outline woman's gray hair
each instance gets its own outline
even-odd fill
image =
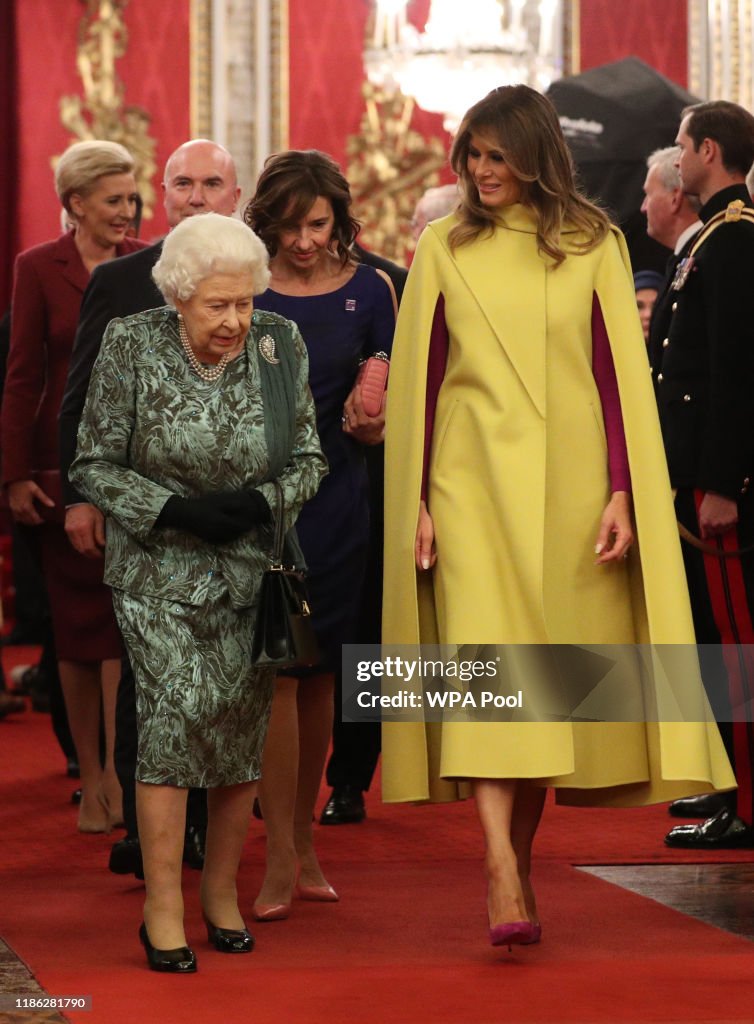
[[[175,300],[185,301],[191,297],[202,280],[215,273],[251,273],[253,280],[253,295],[261,294],[268,287],[270,276],[268,265],[269,257],[266,247],[254,232],[241,221],[215,213],[207,213],[184,219],[165,237],[161,256],[152,271],[153,278],[169,305],[174,305]]]
[[[70,145],[57,161],[54,174],[56,191],[61,202],[67,212],[71,215],[70,198],[75,194],[85,197],[93,191],[102,176],[133,173],[135,168],[135,161],[127,149],[118,143],[102,140],[86,140]]]

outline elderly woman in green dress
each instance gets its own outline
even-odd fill
[[[135,673],[138,717],[137,810],[145,873],[146,899],[140,936],[153,970],[194,972],[197,960],[184,935],[181,869],[187,787],[207,787],[209,818],[201,900],[209,941],[221,952],[247,952],[254,946],[237,905],[236,876],[261,763],[273,686],[272,671],[255,669],[250,658],[255,605],[262,572],[268,566],[277,482],[282,486],[284,524],[289,528],[325,473],[309,388],[306,351],[296,326],[278,315],[253,310],[253,297],[265,290],[269,277],[266,248],[245,224],[211,213],[182,222],[168,235],[153,275],[169,305],[109,323],[92,377],[70,478],[107,517],[106,581],[113,589],[114,607]]]

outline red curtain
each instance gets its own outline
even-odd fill
[[[0,214],[0,317],[10,305],[14,257],[17,250],[17,223],[16,218],[17,198],[18,162],[16,106],[16,58],[14,0],[0,0],[0,103]]]

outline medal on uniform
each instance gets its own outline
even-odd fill
[[[675,274],[671,287],[672,290],[678,291],[682,290],[690,273],[694,267],[695,263],[693,255],[689,255],[679,262]]]

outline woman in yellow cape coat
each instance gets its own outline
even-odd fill
[[[468,794],[471,779],[488,843],[487,865],[492,880],[496,870],[487,802],[479,800],[483,780],[528,780],[507,795],[510,803],[537,788],[525,829],[531,832],[517,851],[526,907],[516,893],[519,913],[536,920],[526,863],[545,787],[554,786],[561,802],[626,806],[661,801],[736,785],[715,724],[710,722],[693,648],[694,636],[663,449],[625,243],[618,229],[603,229],[601,241],[587,248],[584,231],[567,227],[558,235],[565,259],[543,257],[536,202],[493,202],[501,192],[518,200],[532,197],[534,187],[518,180],[512,170],[524,160],[510,112],[527,108],[523,133],[536,134],[544,123],[552,146],[566,148],[550,103],[525,86],[497,90],[467,113],[454,145],[453,165],[466,192],[461,208],[493,207],[493,230],[480,230],[470,243],[452,246],[448,236],[460,222],[457,214],[429,225],[420,239],[399,315],[391,368],[386,437],[384,644],[683,644],[654,673],[664,683],[653,722],[417,722],[383,725],[383,794],[386,801],[449,800]],[[595,546],[611,491],[601,399],[592,370],[592,308],[595,295],[602,313],[617,379],[632,486],[636,542],[628,557],[595,564]],[[448,359],[435,410],[426,501],[433,524],[437,561],[430,571],[417,570],[414,551],[421,494],[428,356],[433,317],[441,296],[448,335]],[[491,897],[490,918],[510,918],[514,910]],[[698,721],[689,721],[688,708],[699,709]]]

